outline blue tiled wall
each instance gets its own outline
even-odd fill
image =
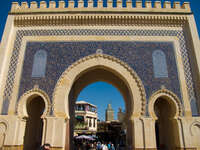
[[[27,44],[24,62],[20,85],[19,93],[19,97],[25,92],[33,88],[35,84],[38,84],[40,88],[46,92],[52,100],[53,90],[55,86],[57,81],[61,75],[67,68],[70,65],[76,61],[86,56],[96,53],[96,49],[102,49],[104,54],[107,54],[115,57],[123,61],[129,65],[135,71],[142,81],[145,88],[147,99],[148,100],[152,93],[160,89],[162,85],[173,92],[181,99],[181,94],[179,81],[178,77],[176,61],[175,59],[173,43],[167,42],[134,42],[106,41],[97,42],[93,41],[86,42],[28,42]],[[166,57],[168,73],[168,78],[154,78],[153,70],[152,55],[153,51],[158,49],[163,51],[165,53]],[[33,62],[34,55],[37,51],[42,49],[47,51],[47,62],[45,78],[33,78],[31,77]]]

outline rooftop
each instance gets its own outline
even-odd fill
[[[90,105],[96,108],[96,106],[90,103],[83,101],[77,101],[76,104],[85,104]]]

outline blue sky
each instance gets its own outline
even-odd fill
[[[117,119],[117,112],[119,107],[123,108],[124,110],[125,106],[124,101],[122,96],[118,90],[113,86],[112,85],[105,82],[96,82],[94,83],[89,85],[83,89],[79,95],[77,100],[83,100],[91,103],[97,106],[98,108],[98,117],[100,120],[104,120],[105,118],[105,110],[107,107],[108,103],[110,103],[115,112],[115,119]]]
[[[101,120],[104,119],[105,115],[105,110],[107,106],[108,103],[111,103],[113,108],[115,111],[115,119],[119,107],[122,107],[124,110],[124,103],[123,98],[117,89],[111,85],[104,82],[97,82],[89,85],[83,89],[78,97],[78,100],[82,100],[87,101],[98,106],[98,113],[99,117]],[[6,21],[7,15],[10,9],[11,3],[14,1],[20,2],[25,1],[25,0],[2,0],[1,2],[0,9],[0,38],[1,40]],[[188,1],[191,3],[191,7],[194,14],[197,25],[198,31],[200,31],[200,8],[199,10],[200,4],[200,0],[177,0],[175,1],[180,1],[182,4],[184,1]],[[34,0],[39,2],[41,0]],[[175,0],[171,0],[172,3]],[[27,1],[30,2],[30,0],[26,0]],[[161,0],[162,2],[165,0]],[[50,0],[45,0],[48,1]],[[54,0],[57,1],[59,0]],[[154,1],[156,0],[151,0]],[[66,1],[68,0],[64,0]],[[134,1],[136,0],[132,0]],[[146,0],[142,0],[144,1]]]

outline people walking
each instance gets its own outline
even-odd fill
[[[98,142],[97,145],[97,150],[102,150],[102,146],[100,142]]]
[[[108,150],[111,150],[111,142],[109,142],[107,146],[108,148]]]
[[[111,144],[111,150],[115,150],[114,144]]]
[[[108,148],[106,144],[103,144],[102,150],[108,150]]]

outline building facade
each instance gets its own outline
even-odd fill
[[[105,115],[106,120],[104,121],[114,121],[114,110],[112,108],[111,104],[108,104],[105,114]]]
[[[138,150],[155,150],[161,148],[165,149],[194,150],[200,149],[200,119],[199,115],[200,109],[199,81],[200,57],[199,49],[200,45],[198,34],[194,18],[188,2],[181,4],[177,2],[171,4],[168,0],[161,5],[160,1],[153,2],[147,1],[143,5],[141,0],[136,2],[88,1],[70,2],[61,1],[57,3],[51,0],[48,4],[42,0],[40,3],[34,2],[29,3],[25,2],[20,3],[14,2],[8,17],[0,47],[0,147],[4,150],[34,150],[43,143],[50,143],[53,150],[68,150],[73,148],[73,121],[75,102],[80,91],[89,84],[98,81],[104,81],[112,84],[120,91],[124,98],[126,113],[124,120],[126,124],[126,143],[127,149]]]
[[[75,112],[75,119],[74,132],[74,136],[82,134],[86,134],[95,135],[97,131],[97,122],[98,118],[97,113],[97,107],[94,105],[84,101],[78,101],[77,103],[76,101]]]
[[[126,116],[125,112],[122,111],[122,108],[119,108],[117,115],[118,120],[117,118],[117,120],[120,122],[124,122],[125,114]]]

